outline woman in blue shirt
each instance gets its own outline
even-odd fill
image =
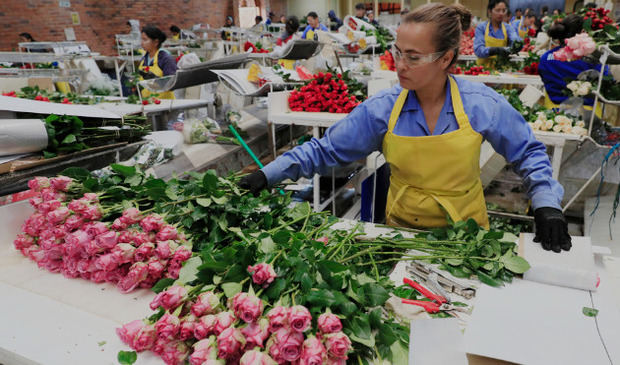
[[[561,21],[551,26],[547,33],[553,39],[560,40],[560,46],[554,48],[542,55],[539,64],[538,71],[543,81],[548,98],[547,103],[548,107],[554,107],[566,100],[569,96],[564,93],[568,81],[576,80],[578,75],[582,72],[587,70],[594,69],[600,72],[601,66],[599,63],[590,63],[583,60],[567,61],[560,61],[554,59],[553,53],[565,45],[565,40],[574,36],[582,32],[583,20],[581,16],[575,14],[571,14]],[[584,104],[591,106],[593,103],[593,99],[584,99]],[[604,74],[608,74],[608,68],[607,67]]]
[[[312,140],[287,152],[260,170],[243,178],[239,184],[254,194],[287,178],[295,180],[302,176],[309,177],[316,173],[325,173],[334,167],[344,165],[365,157],[374,151],[381,151],[390,165],[391,173],[386,211],[387,223],[394,226],[437,227],[447,225],[446,212],[454,222],[473,218],[482,226],[488,227],[488,218],[479,173],[480,146],[484,138],[514,166],[515,170],[522,178],[535,211],[536,234],[543,247],[557,252],[571,248],[566,221],[560,209],[563,187],[552,178],[552,170],[544,145],[536,140],[531,129],[520,114],[502,96],[483,84],[454,78],[447,72],[457,59],[462,30],[469,27],[471,13],[460,4],[447,5],[432,3],[420,7],[405,16],[398,30],[393,50],[400,85],[383,91],[363,102],[346,117],[328,129],[323,138]]]
[[[536,20],[536,15],[532,12],[527,13],[519,19],[515,19],[511,24],[511,25],[519,37],[523,40],[527,35],[529,30],[534,24]]]
[[[478,58],[478,64],[486,66],[491,66],[493,58],[497,55],[501,55],[508,56],[509,52],[507,48],[515,41],[521,40],[520,39],[513,27],[503,22],[503,17],[507,10],[507,5],[506,0],[490,0],[487,7],[487,12],[490,20],[478,24],[476,28],[474,40],[474,52]]]

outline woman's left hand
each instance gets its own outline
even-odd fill
[[[536,242],[540,242],[544,250],[551,250],[559,254],[562,250],[569,251],[572,246],[570,235],[568,233],[568,228],[566,220],[561,210],[549,207],[542,207],[535,210],[535,218],[536,232],[534,240]]]

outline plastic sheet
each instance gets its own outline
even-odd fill
[[[48,143],[48,136],[43,121],[38,119],[0,119],[0,156],[4,156],[27,153],[40,151],[46,148]]]

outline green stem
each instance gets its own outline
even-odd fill
[[[280,250],[276,256],[269,262],[270,265],[274,265],[273,264],[284,252],[284,250]]]
[[[379,273],[378,268],[376,264],[373,256],[371,255],[373,254],[369,254],[370,259],[373,266],[373,267],[375,274],[377,283],[378,282],[380,281]]]
[[[332,248],[330,248],[326,254],[327,257],[328,255],[328,260],[331,260],[337,253],[351,238],[356,232],[361,224],[362,223],[357,223],[355,226],[344,239],[337,244]]]

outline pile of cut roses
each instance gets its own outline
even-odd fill
[[[356,107],[360,103],[355,96],[349,94],[347,85],[341,74],[334,74],[330,72],[325,73],[319,72],[313,79],[297,90],[293,90],[288,98],[289,106],[292,111],[322,112],[339,113],[348,113]]]
[[[166,223],[162,217],[156,214],[143,215],[138,209],[131,207],[123,210],[120,216],[112,222],[103,220],[106,210],[99,202],[100,194],[94,193],[85,193],[79,199],[68,199],[68,193],[82,190],[81,184],[66,176],[59,176],[54,178],[38,177],[31,180],[28,185],[37,195],[29,200],[35,211],[23,224],[22,231],[14,241],[15,247],[25,256],[36,262],[38,266],[52,272],[59,272],[69,278],[81,278],[98,283],[105,282],[116,284],[121,292],[126,293],[138,287],[149,288],[163,278],[178,278],[182,264],[192,256],[191,247],[176,227]]]

